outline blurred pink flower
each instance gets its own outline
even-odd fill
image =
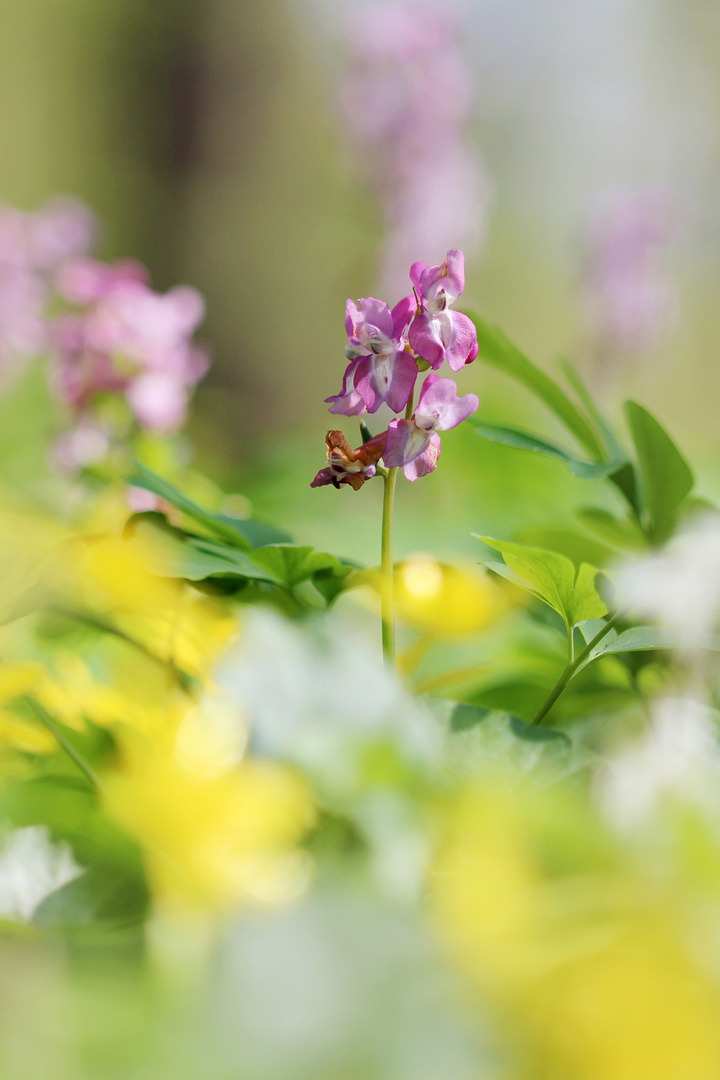
[[[94,239],[95,223],[93,214],[82,204],[68,198],[49,203],[35,212],[27,213],[8,206],[0,206],[0,385],[6,384],[21,370],[26,360],[39,355],[48,348],[47,308],[51,295],[52,275],[63,260],[88,250]]]
[[[100,463],[105,457],[110,447],[110,438],[107,431],[92,420],[84,419],[73,429],[65,433],[56,441],[54,449],[54,461],[60,469],[72,474],[83,468]]]
[[[588,233],[588,249],[583,272],[583,283],[587,329],[593,350],[603,360],[647,353],[655,350],[674,323],[677,313],[677,292],[665,266],[667,253],[677,229],[677,220],[669,193],[658,188],[638,188],[609,194],[596,214]]]
[[[432,251],[460,245],[472,253],[481,242],[492,189],[478,154],[469,145],[463,131],[473,109],[473,84],[458,45],[463,22],[451,6],[395,0],[374,5],[349,19],[347,36],[351,59],[340,90],[341,105],[351,146],[366,179],[379,201],[384,215],[386,235],[381,250],[381,281],[384,292],[399,292],[406,267],[419,252],[430,255]]]
[[[95,395],[110,392],[123,392],[139,426],[160,431],[176,431],[185,421],[190,391],[206,372],[209,365],[208,355],[190,339],[204,315],[204,302],[198,291],[181,285],[164,294],[155,293],[147,284],[148,274],[141,265],[128,260],[110,265],[91,259],[76,259],[66,264],[58,273],[58,288],[67,299],[78,305],[79,310],[60,317],[52,325],[52,337],[56,350],[55,388],[59,397],[82,413],[88,410]]]

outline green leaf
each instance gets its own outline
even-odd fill
[[[343,582],[354,568],[329,553],[318,552],[309,546],[282,544],[275,544],[256,549],[248,557],[252,562],[272,575],[274,579],[290,590],[305,581],[312,580],[323,594],[323,584],[326,591],[330,591],[329,582],[331,577]]]
[[[617,462],[591,462],[579,459],[560,446],[539,436],[471,417],[470,420],[478,434],[489,441],[540,454],[563,462],[572,474],[582,479],[594,479],[606,477],[617,469]]]
[[[223,569],[217,572],[225,574],[285,587],[287,583],[283,575],[276,572],[261,553],[265,552],[267,548],[258,548],[248,552],[230,548],[212,541],[208,541],[198,538],[191,541],[191,548],[199,554],[216,559],[223,564]]]
[[[210,590],[233,591],[232,580],[269,584],[289,591],[310,580],[317,591],[314,599],[331,603],[346,586],[346,580],[356,568],[330,554],[314,551],[312,547],[287,544],[267,545],[249,550],[241,550],[233,545],[189,534],[168,524],[163,515],[151,512],[136,515],[127,522],[124,535],[128,555],[146,570],[159,576],[183,578],[198,583],[205,582]]]
[[[285,532],[269,525],[251,520],[244,520],[204,510],[177,490],[174,486],[136,461],[135,471],[127,482],[156,494],[216,535],[237,547],[248,549],[260,544],[283,542],[290,539]]]
[[[594,586],[597,568],[583,563],[577,572],[573,562],[565,556],[551,551],[473,534],[487,545],[502,554],[505,564],[527,584],[534,593],[560,614],[569,630],[579,622],[607,614],[607,608]]]
[[[565,529],[533,528],[523,530],[520,536],[521,541],[530,545],[558,552],[570,559],[577,569],[584,563],[599,567],[603,566],[616,557],[611,549],[591,537]]]
[[[372,434],[367,426],[364,421],[360,418],[358,418],[362,442],[364,444],[371,440],[373,438]]]
[[[202,580],[216,574],[224,574],[235,569],[232,555],[241,553],[235,547],[208,544],[206,548],[201,540],[169,525],[164,516],[156,512],[135,515],[128,521],[123,534],[126,552],[129,558],[148,572],[163,577],[182,578],[194,581]]]
[[[559,364],[567,380],[586,410],[596,429],[603,439],[609,458],[619,461],[625,461],[628,456],[626,450],[621,446],[613,429],[594,401],[588,389],[573,364],[567,358],[561,358]]]
[[[647,541],[640,527],[634,518],[619,518],[602,508],[587,507],[576,511],[576,518],[586,528],[612,547],[619,551],[634,551],[641,550],[647,547]]]
[[[150,897],[144,878],[104,866],[91,868],[48,896],[37,909],[33,917],[33,923],[40,926],[63,930],[78,930],[100,926],[116,928],[140,923],[147,913]]]
[[[648,534],[653,543],[662,543],[670,537],[676,524],[679,506],[693,488],[694,478],[689,465],[669,435],[657,420],[645,408],[633,401],[626,401],[625,411],[637,455],[641,481],[642,500],[647,517]]]
[[[683,643],[672,629],[653,625],[630,627],[619,634],[612,631],[594,648],[588,662],[605,655],[634,652],[675,649],[681,648]],[[720,651],[720,635],[710,635],[703,643],[704,648],[711,651]],[[586,640],[591,640],[594,635],[590,628],[583,627],[582,632]]]
[[[559,385],[541,369],[531,361],[499,330],[474,313],[466,312],[477,328],[480,359],[515,378],[537,395],[566,426],[594,459],[602,460],[605,455],[601,444],[591,424]]]
[[[337,567],[324,567],[313,572],[311,579],[314,586],[325,600],[328,605],[333,603],[336,598],[349,586],[349,577],[357,572],[357,566],[338,561]]]
[[[459,704],[450,715],[449,736],[446,742],[443,764],[453,777],[460,782],[500,771],[506,776],[510,773],[523,783],[529,781],[543,785],[558,782],[594,763],[595,757],[584,748],[576,746],[564,733],[530,725],[516,716],[468,704]]]

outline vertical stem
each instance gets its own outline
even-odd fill
[[[600,630],[577,656],[574,660],[569,660],[563,672],[547,698],[530,722],[532,724],[541,724],[557,700],[561,695],[577,671],[590,656],[595,647],[614,627],[626,612],[618,612],[608,620]]]
[[[384,485],[381,548],[381,609],[383,658],[387,667],[395,668],[395,633],[393,607],[393,569],[392,546],[392,527],[394,492],[398,468],[389,468],[384,478]]]

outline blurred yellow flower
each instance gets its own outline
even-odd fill
[[[55,719],[76,730],[84,730],[86,719],[102,727],[126,724],[148,735],[174,729],[183,714],[193,702],[178,687],[168,671],[140,652],[125,647],[122,653],[119,648],[98,650],[98,658],[103,661],[105,679],[96,678],[85,660],[76,653],[61,650],[53,657],[52,666],[34,692],[36,698]]]
[[[394,605],[396,617],[402,622],[432,637],[453,639],[465,637],[483,630],[497,622],[517,601],[516,591],[504,581],[496,581],[475,565],[466,563],[451,565],[424,554],[415,554],[394,566]],[[379,595],[381,587],[380,571],[366,571],[358,574],[355,580],[358,585],[370,585]]]
[[[203,596],[185,586],[177,593],[175,604],[170,608],[147,613],[141,616],[116,616],[117,625],[145,647],[155,656],[173,664],[181,671],[197,677],[206,676],[222,654],[239,635],[239,619],[237,613],[217,599]]]
[[[0,664],[0,750],[16,750],[29,753],[51,753],[56,747],[56,740],[45,728],[22,717],[3,707],[34,689],[45,677],[44,669],[39,663]]]
[[[487,628],[504,615],[511,605],[507,591],[472,564],[451,565],[439,562],[430,556],[418,554],[395,566],[394,598],[397,617],[406,623],[444,638],[463,637]]]
[[[714,929],[698,920],[706,905],[671,877],[654,877],[637,866],[631,854],[597,818],[585,796],[547,791],[531,794],[499,788],[466,793],[455,809],[445,845],[436,867],[434,893],[442,928],[460,964],[479,986],[486,1004],[495,1010],[508,1045],[524,1047],[527,1075],[562,1080],[710,1080],[720,1075],[720,957],[711,939]],[[719,884],[714,864],[716,897]]]
[[[313,821],[313,806],[306,783],[292,771],[273,763],[248,760],[221,775],[203,776],[188,770],[178,758],[173,741],[151,743],[141,739],[123,740],[122,767],[104,776],[104,797],[107,810],[120,826],[141,843],[155,899],[160,905],[222,908],[245,902],[279,902],[298,893],[307,881],[309,857],[297,849],[297,843]]]

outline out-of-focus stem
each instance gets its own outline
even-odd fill
[[[393,603],[394,582],[393,577],[392,532],[394,493],[398,467],[394,467],[382,472],[384,487],[381,544],[381,613],[383,658],[387,667],[395,668],[395,633]],[[414,389],[408,400],[404,418],[409,419],[413,416],[414,400]]]
[[[396,478],[398,470],[396,467],[388,469],[384,479],[381,549],[381,610],[383,658],[386,666],[395,668],[395,634],[393,604],[393,585],[392,529],[394,494]]]

